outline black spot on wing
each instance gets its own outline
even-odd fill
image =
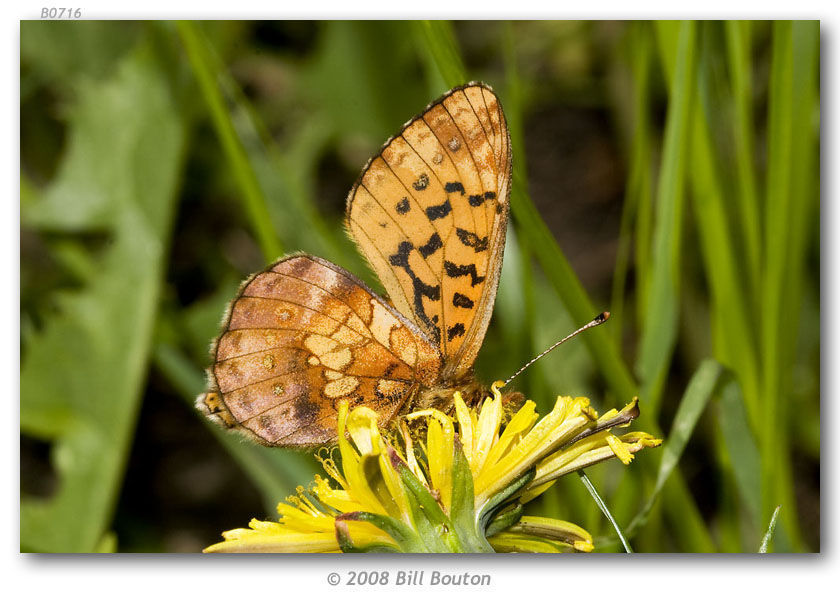
[[[495,192],[489,191],[483,194],[471,195],[469,197],[469,204],[474,207],[478,207],[482,205],[486,200],[490,200],[495,199],[496,195]]]
[[[488,246],[488,237],[479,238],[475,233],[460,228],[456,228],[456,233],[461,242],[466,246],[473,248],[476,253],[486,250]]]
[[[471,286],[474,286],[484,281],[486,277],[478,276],[475,264],[465,265],[458,265],[449,261],[444,261],[444,266],[446,274],[451,277],[457,277],[469,275],[471,276]]]
[[[465,190],[461,182],[449,182],[445,184],[445,191],[448,193],[456,192],[456,191],[461,193],[462,196],[465,192]]]
[[[435,252],[443,246],[442,241],[438,233],[436,231],[424,245],[420,246],[418,249],[423,257],[426,258]]]
[[[448,341],[452,341],[456,337],[464,335],[465,329],[463,323],[457,323],[448,329],[447,334]]]
[[[446,217],[452,210],[451,205],[448,199],[446,201],[439,205],[430,206],[426,208],[426,214],[429,219],[433,221],[439,219]]]
[[[424,296],[433,301],[440,300],[440,285],[431,286],[423,282],[413,271],[409,264],[409,254],[414,248],[412,243],[408,241],[403,241],[399,244],[397,252],[389,257],[389,261],[392,266],[403,268],[412,281],[413,293],[414,312],[426,327],[434,339],[436,344],[440,344],[440,328],[427,316],[422,300]]]
[[[457,292],[455,292],[452,301],[453,305],[457,307],[464,308],[473,308],[474,302],[467,296]]]
[[[408,262],[408,256],[413,247],[412,243],[407,241],[403,241],[399,244],[397,252],[389,257],[390,265],[402,267],[406,269],[410,269]]]
[[[396,205],[396,209],[397,213],[401,214],[405,214],[409,212],[410,208],[410,203],[407,197],[403,197]]]

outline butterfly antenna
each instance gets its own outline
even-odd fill
[[[605,311],[598,315],[591,321],[565,337],[554,344],[529,361],[505,381],[503,385],[506,385],[528,368],[530,366],[553,350],[558,346],[586,330],[604,323],[610,317],[610,313]]]

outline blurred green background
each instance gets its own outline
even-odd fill
[[[614,315],[608,324],[553,352],[514,383],[546,411],[558,395],[587,395],[601,412],[640,396],[642,416],[633,427],[665,436],[665,446],[641,453],[630,467],[604,463],[587,472],[638,552],[756,552],[776,506],[782,505],[772,546],[777,551],[820,551],[820,30],[818,22],[21,22],[20,119],[21,149],[21,550],[44,552],[196,552],[253,517],[273,517],[275,504],[318,471],[307,454],[256,447],[214,428],[192,408],[222,312],[240,280],[284,253],[302,250],[327,258],[380,287],[342,230],[345,196],[369,156],[411,116],[453,85],[476,79],[492,84],[502,99],[514,142],[513,218],[494,317],[476,368],[484,380],[504,379],[535,354],[605,308]],[[592,532],[600,551],[621,551],[614,532],[577,477],[568,477],[528,510],[575,522]]]

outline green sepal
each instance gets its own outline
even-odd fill
[[[496,551],[510,553],[570,553],[576,550],[570,545],[562,542],[549,540],[536,536],[503,532],[494,536],[488,540],[493,546]]]
[[[347,524],[343,521],[336,520],[335,524],[336,538],[342,553],[399,553],[400,549],[396,546],[382,543],[378,544],[370,544],[363,546],[358,546],[354,544],[349,534]]]
[[[509,483],[506,487],[490,498],[481,509],[476,516],[477,531],[481,532],[486,532],[488,525],[497,513],[499,508],[528,485],[534,479],[536,472],[535,468],[533,467],[518,478]]]
[[[336,516],[336,535],[340,545],[341,543],[339,537],[341,533],[338,526],[341,521],[360,521],[370,523],[391,537],[396,543],[401,551],[407,553],[423,553],[428,551],[421,540],[412,529],[400,521],[389,516],[363,511],[344,513]]]
[[[495,517],[491,520],[486,529],[485,534],[487,538],[498,534],[517,524],[522,516],[524,510],[524,506],[518,502],[506,506],[502,510],[498,511]]]
[[[421,481],[413,474],[408,466],[399,456],[394,449],[388,446],[388,454],[392,464],[399,475],[403,484],[414,524],[429,552],[440,553],[461,553],[465,551],[450,520],[436,500]]]
[[[454,447],[454,456],[452,470],[452,495],[450,513],[451,522],[463,544],[466,552],[475,553],[494,553],[493,548],[487,541],[484,535],[476,529],[474,491],[473,477],[460,440],[456,433]]]
[[[578,551],[588,552],[594,549],[591,535],[585,529],[572,523],[546,517],[524,516],[518,523],[512,525],[506,532],[515,535],[526,535],[538,537],[542,539],[568,544]]]

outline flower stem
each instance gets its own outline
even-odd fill
[[[632,548],[608,508],[583,470],[577,472],[587,490],[593,498],[603,513],[613,526],[624,548],[627,553],[633,553]]]

